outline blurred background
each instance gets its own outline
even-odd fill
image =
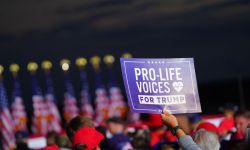
[[[58,100],[62,99],[62,94],[63,90],[61,84],[61,71],[59,61],[63,58],[69,58],[72,62],[78,57],[83,56],[89,58],[94,55],[98,55],[102,57],[106,54],[112,54],[116,59],[115,67],[122,88],[122,84],[121,72],[119,64],[119,57],[125,52],[131,53],[133,57],[154,58],[171,58],[194,57],[198,84],[202,108],[205,113],[209,113],[217,111],[217,107],[227,101],[240,105],[240,100],[244,101],[245,105],[241,107],[250,107],[249,98],[250,80],[249,82],[250,71],[249,50],[250,32],[249,28],[250,24],[250,4],[248,0],[206,0],[202,1],[196,0],[160,0],[156,1],[150,0],[139,1],[127,0],[122,0],[118,1],[112,0],[76,0],[72,1],[62,0],[45,0],[41,1],[35,0],[11,0],[13,1],[0,1],[0,63],[7,69],[8,65],[12,63],[17,63],[21,66],[20,74],[23,96],[25,100],[31,99],[31,89],[29,75],[25,67],[29,61],[34,61],[38,63],[45,59],[51,60],[54,66],[52,75],[55,83],[55,89]],[[76,66],[72,65],[70,72],[77,92],[79,91],[78,76]],[[11,89],[11,79],[8,71],[5,71],[5,81],[9,93]]]

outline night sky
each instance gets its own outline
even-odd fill
[[[58,99],[62,99],[63,87],[61,72],[59,64],[60,59],[65,58],[70,58],[73,62],[76,57],[83,56],[88,58],[94,55],[104,56],[106,54],[112,54],[118,59],[124,51],[132,53],[134,57],[171,58],[194,57],[197,77],[202,105],[210,105],[210,108],[203,107],[203,111],[210,112],[218,109],[214,105],[218,106],[228,101],[239,104],[239,99],[238,82],[241,77],[245,101],[250,100],[249,92],[250,86],[250,1],[246,0],[147,0],[140,1],[126,0],[76,0],[72,1],[64,0],[12,0],[10,1],[0,1],[0,63],[7,69],[8,65],[14,62],[21,65],[20,79],[21,79],[24,98],[30,99],[31,95],[29,75],[26,70],[26,66],[29,61],[35,61],[39,63],[45,59],[49,59],[54,63],[53,75]],[[71,74],[73,82],[77,91],[79,91],[79,74],[76,67],[72,65]],[[10,74],[7,70],[5,73],[5,81],[9,94],[12,86]],[[122,87],[121,72],[117,61],[115,68]],[[42,72],[39,70],[39,78],[42,87],[44,81]],[[90,85],[94,81],[90,76]],[[88,71],[91,77],[91,68]],[[246,107],[250,107],[249,101]]]

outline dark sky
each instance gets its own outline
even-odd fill
[[[136,57],[159,57],[163,58],[182,57],[194,57],[198,83],[204,85],[216,82],[224,82],[235,80],[239,75],[248,80],[250,76],[250,0],[245,0],[144,0],[140,1],[126,0],[76,0],[72,1],[66,0],[10,0],[8,1],[0,1],[0,63],[6,67],[13,62],[19,63],[25,73],[26,63],[32,60],[40,62],[45,59],[52,59],[58,74],[59,70],[59,60],[66,57],[72,60],[80,56],[90,57],[96,54],[103,56],[108,53],[114,54],[117,58],[124,52],[130,52]],[[24,78],[24,83],[27,83],[28,77]]]

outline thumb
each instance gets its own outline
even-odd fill
[[[171,112],[166,109],[164,109],[163,112],[163,114],[167,115],[171,115]]]

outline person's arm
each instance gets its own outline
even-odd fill
[[[175,116],[165,111],[163,112],[165,113],[161,114],[162,120],[165,125],[172,130],[175,128],[176,128],[178,129],[175,132],[175,136],[179,139],[179,143],[181,147],[185,150],[201,150],[201,149],[193,140],[189,135],[186,135],[186,134],[181,128],[177,128],[177,127],[178,125],[179,127],[178,122]]]
[[[245,142],[246,142],[248,147],[250,148],[250,125],[249,123],[245,134]]]

